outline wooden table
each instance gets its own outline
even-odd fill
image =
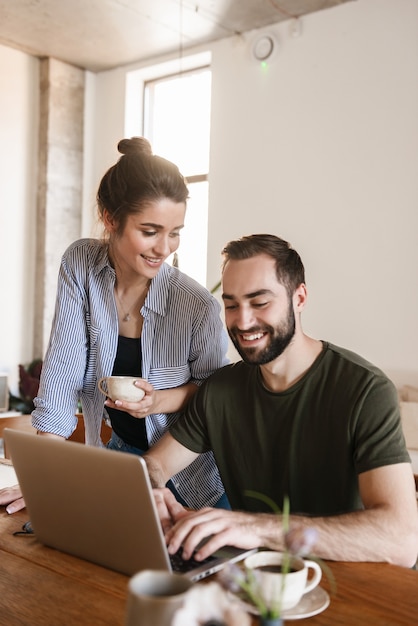
[[[85,626],[106,625],[123,626],[127,591],[128,577],[82,560],[43,546],[32,536],[13,536],[13,532],[20,529],[27,518],[26,510],[10,516],[0,507],[0,623],[10,626],[55,626],[68,625]],[[359,563],[329,563],[337,586],[336,596],[331,596],[331,605],[322,613],[302,622],[309,626],[412,626],[418,623],[418,572],[385,564]],[[325,578],[321,585],[329,590],[328,582]]]

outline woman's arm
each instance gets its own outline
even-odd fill
[[[220,317],[220,305],[211,295],[202,307],[190,315],[196,315],[192,325],[194,329],[190,337],[188,363],[191,379],[186,383],[177,387],[162,389],[156,389],[147,381],[139,379],[137,385],[145,391],[145,397],[139,402],[133,403],[118,401],[106,400],[106,406],[125,411],[137,418],[143,418],[151,414],[161,414],[176,413],[182,411],[196,392],[200,383],[216,370],[228,362],[226,357],[227,345],[227,336]],[[171,323],[176,323],[174,318]],[[180,315],[177,310],[176,315]]]
[[[116,400],[115,402],[108,398],[105,403],[106,406],[120,410],[124,410],[136,418],[144,418],[148,415],[156,413],[173,413],[181,411],[187,405],[189,401],[196,392],[199,386],[194,383],[190,382],[175,388],[159,390],[155,389],[151,384],[139,378],[136,385],[145,390],[145,396],[140,402],[129,402]]]
[[[91,311],[86,293],[85,278],[86,267],[88,263],[87,254],[83,245],[76,242],[63,255],[59,272],[54,317],[47,349],[43,363],[38,394],[34,401],[35,409],[32,414],[32,425],[39,431],[55,434],[67,438],[72,434],[77,424],[76,412],[79,393],[83,386],[89,341],[87,320],[91,319]]]

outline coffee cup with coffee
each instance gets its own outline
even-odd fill
[[[110,376],[106,377],[102,377],[98,382],[98,386],[101,392],[115,402],[117,400],[129,402],[139,402],[145,396],[145,391],[141,388],[135,385],[135,381],[142,380],[138,377],[124,376]]]
[[[244,562],[246,570],[253,570],[258,581],[258,589],[268,609],[278,609],[285,611],[295,607],[299,602],[303,595],[313,590],[320,583],[322,572],[320,565],[314,561],[295,556],[289,556],[290,561],[288,571],[284,573],[282,567],[287,555],[280,552],[266,550],[258,552],[246,558]]]
[[[184,603],[186,594],[193,584],[186,576],[179,574],[157,570],[143,570],[132,577],[129,582],[125,622],[125,626],[170,626],[175,613]]]

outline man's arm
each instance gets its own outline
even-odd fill
[[[402,463],[378,468],[359,475],[359,483],[360,493],[365,510],[337,516],[310,519],[303,517],[295,517],[295,523],[299,522],[302,526],[315,525],[319,532],[319,538],[314,550],[322,558],[347,561],[382,561],[410,567],[416,562],[418,550],[418,515],[414,481],[410,464]]]
[[[360,491],[365,510],[327,517],[310,517],[291,515],[291,526],[304,528],[315,527],[319,533],[313,554],[325,559],[347,561],[383,561],[410,567],[416,562],[418,550],[418,516],[413,477],[410,465],[406,463],[382,467],[359,475]],[[219,509],[204,509],[181,518],[165,536],[171,553],[183,545],[185,559],[189,557],[202,539],[211,536],[208,542],[194,555],[202,560],[221,547],[228,544],[243,548],[260,547],[282,550],[285,545],[279,517],[268,514],[254,514],[226,511]]]
[[[192,463],[199,455],[193,452],[181,444],[168,432],[160,439],[143,457],[146,462],[152,486],[155,488],[163,488],[169,479],[183,469]]]

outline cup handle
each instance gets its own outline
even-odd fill
[[[314,573],[312,578],[308,580],[305,588],[304,593],[305,594],[314,589],[319,583],[322,577],[322,570],[319,564],[314,561],[304,559],[305,564],[308,569],[312,569]]]
[[[102,385],[103,381],[105,381],[107,377],[102,377],[98,382],[98,387],[99,389],[104,395],[108,396],[108,391],[104,389]]]

